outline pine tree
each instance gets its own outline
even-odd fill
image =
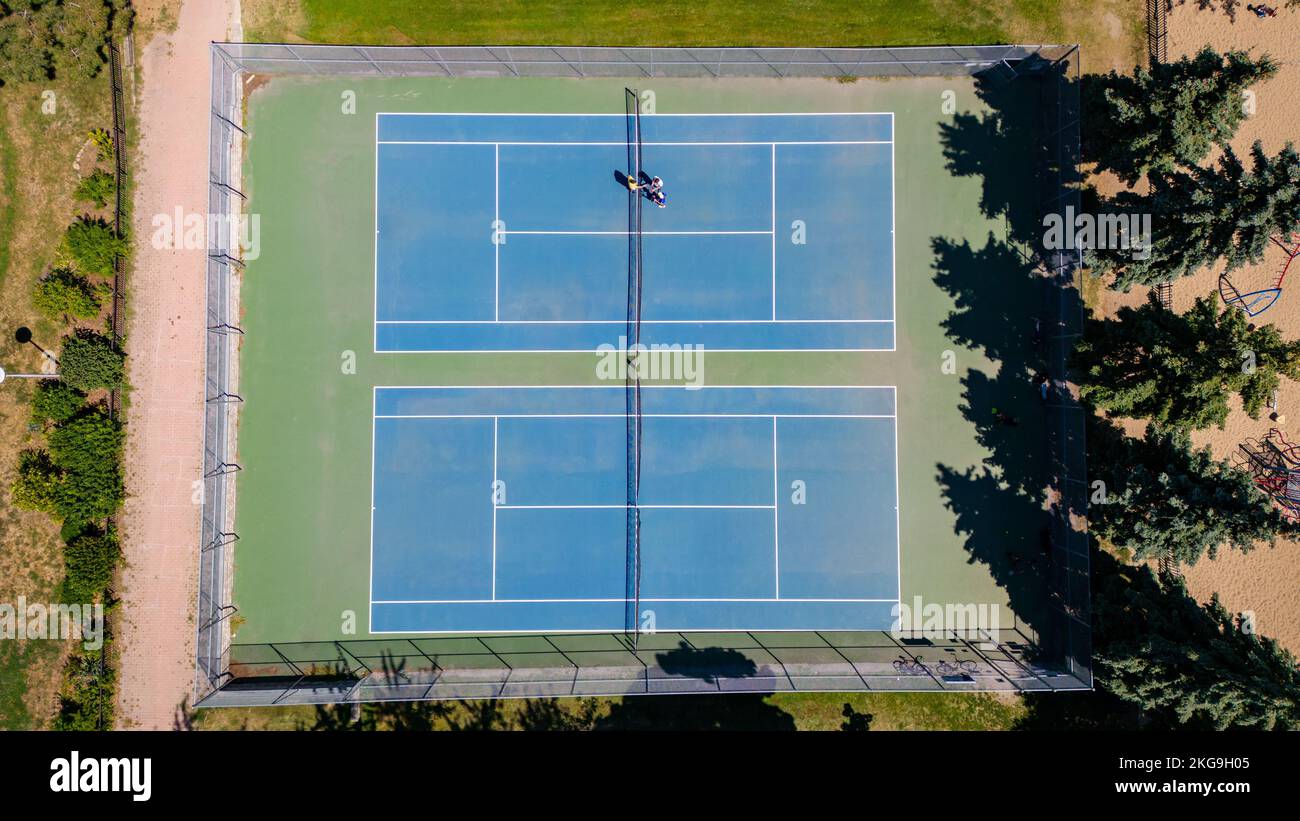
[[[1226,254],[1228,271],[1258,262],[1264,255],[1272,236],[1286,237],[1300,231],[1300,157],[1292,143],[1287,143],[1275,158],[1269,158],[1264,154],[1261,143],[1257,141],[1251,148],[1252,170],[1244,190],[1240,192],[1241,204],[1235,210],[1235,235],[1232,249]]]
[[[1222,607],[1217,598],[1202,607],[1175,578],[1157,579],[1148,567],[1123,567],[1098,578],[1094,603],[1094,647],[1099,683],[1114,695],[1136,704],[1173,724],[1191,728],[1280,730],[1300,728],[1300,670],[1294,657],[1274,641],[1254,634]]]
[[[1073,363],[1082,375],[1081,397],[1112,416],[1149,419],[1172,427],[1199,429],[1214,425],[1222,427],[1228,415],[1228,395],[1237,393],[1250,418],[1258,418],[1267,399],[1280,384],[1281,376],[1300,381],[1300,341],[1285,341],[1274,326],[1250,327],[1243,312],[1230,307],[1218,314],[1213,297],[1200,298],[1186,314],[1178,315],[1163,309],[1153,297],[1140,308],[1122,307],[1114,319],[1093,321],[1075,350]]]
[[[1148,425],[1144,440],[1128,437],[1110,423],[1100,422],[1088,436],[1092,477],[1103,479],[1108,498],[1089,507],[1089,530],[1117,546],[1131,550],[1137,559],[1151,559],[1169,555],[1181,564],[1192,565],[1206,553],[1213,560],[1222,544],[1247,553],[1259,541],[1272,541],[1277,536],[1300,532],[1300,528],[1284,519],[1268,497],[1255,486],[1249,474],[1213,457],[1208,447],[1193,451],[1187,432]]]
[[[1091,126],[1085,133],[1084,158],[1097,161],[1099,170],[1111,170],[1129,185],[1150,172],[1172,173],[1178,165],[1194,166],[1205,158],[1214,144],[1226,145],[1244,117],[1241,93],[1251,85],[1274,76],[1278,65],[1266,55],[1254,61],[1247,52],[1233,51],[1220,55],[1208,46],[1193,57],[1153,66],[1150,70],[1138,67],[1131,77],[1114,73],[1087,81],[1084,90],[1084,109]]]
[[[1188,276],[1223,259],[1228,272],[1261,260],[1271,236],[1288,235],[1300,229],[1300,157],[1290,143],[1274,158],[1267,157],[1258,141],[1252,148],[1249,172],[1231,149],[1226,147],[1216,167],[1152,175],[1150,193],[1144,196],[1125,191],[1109,203],[1108,210],[1152,214],[1152,243],[1146,258],[1135,259],[1131,250],[1110,247],[1090,250],[1086,259],[1093,269],[1116,272],[1111,287],[1126,292],[1134,285],[1151,285]]]

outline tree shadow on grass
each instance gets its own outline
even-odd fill
[[[507,730],[546,731],[620,730],[795,730],[794,718],[766,700],[771,691],[692,694],[673,696],[636,695],[610,701],[608,711],[602,711],[602,699],[531,699],[507,703],[500,700],[387,702],[317,706],[314,722],[301,728],[323,731],[360,731],[371,730],[418,731],[440,730],[461,731]],[[770,674],[737,650],[714,648],[696,648],[683,644],[654,656],[658,665],[666,675],[692,679],[715,688],[721,679],[741,679]],[[385,660],[390,682],[401,677],[395,662]]]
[[[766,700],[772,692],[697,693],[677,696],[633,696],[613,705],[608,715],[596,723],[598,729],[646,730],[795,730],[794,718]],[[717,685],[720,678],[741,679],[769,674],[773,671],[761,670],[754,661],[736,650],[717,648],[695,648],[681,642],[677,648],[655,655],[658,664],[665,674],[696,679],[707,685]]]

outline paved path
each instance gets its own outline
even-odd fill
[[[238,0],[188,0],[182,4],[175,33],[157,36],[136,52],[142,71],[135,127],[140,147],[134,170],[134,266],[127,283],[130,318],[127,333],[130,391],[126,457],[128,499],[121,519],[126,563],[121,584],[119,727],[165,730],[174,726],[178,706],[193,692],[193,657],[199,511],[192,499],[194,482],[200,478],[203,386],[204,249],[153,248],[154,215],[173,215],[179,206],[187,214],[206,215],[206,196],[209,95],[209,41],[228,39],[238,19]]]

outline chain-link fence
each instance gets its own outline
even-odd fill
[[[1000,63],[1014,63],[1036,54],[1050,60],[1068,51],[1066,47],[1039,45],[955,46],[880,48],[613,48],[575,47],[392,47],[220,43],[213,47],[234,69],[254,73],[394,76],[627,78],[654,77],[714,78],[739,77],[870,77],[971,75]]]
[[[1076,46],[997,46],[841,49],[453,47],[381,47],[219,43],[212,46],[209,219],[213,240],[207,263],[207,362],[196,703],[212,706],[462,698],[760,691],[946,690],[1066,690],[1090,688],[1087,533],[1084,528],[1083,415],[1066,378],[1065,360],[1083,325],[1077,251],[1042,251],[1045,314],[1053,328],[1050,357],[1062,388],[1050,409],[1054,512],[1050,582],[1053,615],[1047,631],[1012,629],[972,640],[960,637],[900,639],[883,632],[823,633],[663,633],[641,636],[636,647],[622,634],[421,638],[237,645],[230,642],[234,477],[234,412],[241,400],[236,394],[238,252],[231,232],[243,201],[238,175],[243,133],[241,80],[247,73],[274,74],[465,77],[886,77],[995,75],[1003,82],[1035,82],[1040,88],[1040,212],[1063,213],[1068,204],[1078,209],[1079,94]]]
[[[1038,253],[1049,276],[1043,280],[1044,312],[1051,328],[1047,341],[1047,361],[1056,386],[1047,408],[1048,419],[1052,529],[1049,581],[1051,600],[1049,627],[1041,638],[1045,653],[1061,660],[1065,671],[1091,687],[1090,569],[1089,540],[1086,525],[1087,499],[1085,431],[1086,419],[1076,386],[1069,379],[1068,359],[1082,333],[1085,312],[1082,294],[1083,262],[1080,248],[1040,249]],[[1038,168],[1040,215],[1056,214],[1068,226],[1072,215],[1081,213],[1080,131],[1081,119],[1079,51],[1075,48],[1049,62],[1027,61],[1028,77],[1039,83],[1042,159]]]
[[[453,637],[234,645],[230,683],[203,700],[204,707],[447,699],[744,692],[951,690],[1041,691],[1080,688],[1080,681],[1033,660],[1035,644],[1019,631],[1007,630],[985,642],[962,639],[896,639],[882,632],[721,633],[661,633],[641,635],[635,648],[626,634]]]
[[[212,57],[208,206],[209,247],[206,263],[206,314],[204,440],[196,652],[197,696],[210,691],[229,679],[229,616],[233,614],[230,572],[233,555],[233,506],[235,462],[232,435],[234,410],[240,399],[234,391],[238,338],[242,333],[237,324],[235,269],[242,267],[233,231],[243,197],[238,188],[238,160],[242,131],[239,127],[241,104],[238,70],[214,47]]]

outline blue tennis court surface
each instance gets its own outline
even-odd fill
[[[627,323],[628,191],[614,175],[628,170],[625,115],[564,115],[378,114],[376,124],[375,350],[381,352],[452,351],[587,351],[618,343]],[[893,117],[890,113],[838,114],[642,115],[643,170],[664,179],[668,208],[644,207],[642,344],[695,344],[713,350],[894,350]]]
[[[622,383],[595,387],[377,387],[374,392],[370,632],[622,631],[625,627],[627,589],[625,392]],[[885,630],[899,597],[896,401],[894,387],[643,387],[640,610],[661,630]]]

